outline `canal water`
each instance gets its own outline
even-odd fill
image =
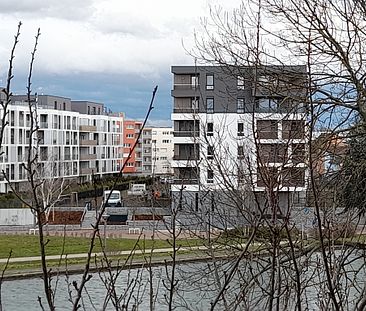
[[[212,302],[219,292],[218,284],[226,278],[235,261],[225,260],[205,263],[185,263],[177,266],[175,278],[176,282],[173,304],[176,310],[209,310]],[[251,277],[257,273],[258,262],[262,268],[268,259],[264,258],[242,263],[236,275],[225,293],[230,310],[261,310],[268,309],[267,300],[263,294],[263,289],[269,279],[269,273],[261,272],[255,280]],[[145,268],[120,271],[115,287],[119,301],[120,306],[127,305],[129,310],[150,311],[150,291],[149,270]],[[38,295],[46,306],[46,302],[43,292],[43,284],[40,278],[5,281],[3,285],[2,294],[3,311],[15,311],[24,310],[28,311],[39,310]],[[302,295],[302,300],[307,311],[315,311],[320,310],[327,292],[322,261],[319,254],[314,254],[298,262],[303,272],[301,276],[303,282],[306,286]],[[344,285],[346,296],[343,298],[350,302],[344,309],[349,310],[354,308],[355,303],[365,287],[365,279],[366,271],[364,254],[356,252],[344,258],[349,262],[342,270],[344,274],[340,279],[340,284]],[[87,284],[80,310],[115,310],[113,303],[108,294],[109,285],[107,281],[109,276],[107,273],[94,273]],[[171,267],[160,266],[151,268],[153,293],[153,301],[156,311],[168,309],[167,302],[169,282],[171,273]],[[69,293],[74,293],[73,282],[80,283],[81,275],[74,275],[67,277],[61,274],[59,278],[53,277],[53,289],[56,285],[56,310],[71,310],[72,305]],[[283,310],[294,310],[296,302],[294,289],[283,301]],[[285,286],[291,286],[290,277],[293,271],[285,275],[281,281]],[[215,310],[223,310],[224,306],[219,304]],[[116,271],[112,271],[115,277]]]
[[[48,310],[47,305],[43,291],[43,281],[39,278],[31,278],[29,279],[10,280],[3,283],[2,296],[3,310],[10,311],[16,311],[23,310],[30,311],[41,310],[38,300],[39,296]],[[129,270],[122,270],[115,287],[120,299],[120,305],[128,305],[128,310],[133,310],[133,305],[138,306],[137,310],[150,310],[150,290],[149,273],[147,269],[133,269]],[[108,297],[107,290],[108,286],[105,281],[109,276],[105,273],[93,273],[91,278],[86,287],[86,291],[81,302],[82,307],[81,310],[115,310],[112,302]],[[205,310],[209,308],[209,299],[202,297],[200,291],[194,291],[178,290],[183,286],[189,289],[185,275],[188,271],[192,271],[198,264],[193,264],[193,266],[187,265],[180,265],[177,271],[176,278],[179,282],[174,301],[176,310]],[[56,310],[71,310],[72,305],[69,293],[71,290],[75,291],[72,285],[73,281],[80,282],[81,275],[72,275],[68,277],[61,275],[53,278],[53,287],[56,287]],[[168,295],[168,290],[164,287],[168,285],[169,279],[167,275],[167,270],[163,267],[152,267],[154,293],[153,298],[155,310],[167,310],[167,302],[165,297]]]

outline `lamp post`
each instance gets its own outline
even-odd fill
[[[103,214],[102,217],[102,219],[104,223],[104,244],[103,242],[104,246],[103,244],[104,251],[106,251],[106,242],[107,236],[106,232],[107,226],[107,221],[110,216],[109,214]]]

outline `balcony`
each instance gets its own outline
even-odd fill
[[[174,97],[193,97],[199,94],[199,90],[200,86],[198,85],[193,84],[189,83],[184,83],[186,84],[174,84],[173,89],[170,94]]]
[[[180,108],[175,108],[173,109],[173,113],[187,113],[191,114],[194,113],[198,113],[199,111],[198,109],[194,109],[190,107],[184,107]]]
[[[186,161],[199,160],[199,155],[195,156],[192,154],[177,154],[179,155],[174,155],[173,158],[174,161]]]
[[[48,128],[48,122],[44,121],[42,121],[39,123],[39,127],[44,129]]]
[[[80,171],[80,175],[91,175],[93,173],[93,169],[91,168],[82,168],[81,166]]]
[[[173,183],[176,184],[186,185],[189,184],[198,184],[198,179],[194,178],[196,179],[184,179],[174,178]]]
[[[80,125],[79,127],[79,131],[84,132],[95,132],[96,130],[96,126],[86,125]]]
[[[96,146],[97,144],[97,140],[80,140],[80,146]]]
[[[173,136],[176,137],[199,137],[200,135],[200,134],[199,130],[193,131],[194,130],[190,130],[184,131],[185,130],[181,130],[179,131],[174,131]]]
[[[80,154],[80,161],[90,160],[94,160],[97,159],[97,155],[95,154]]]

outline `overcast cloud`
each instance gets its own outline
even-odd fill
[[[25,93],[26,73],[37,28],[41,27],[41,35],[35,67],[33,89],[39,93],[60,95],[77,99],[84,99],[103,102],[114,111],[123,111],[131,118],[142,118],[153,87],[158,84],[159,90],[156,102],[156,108],[152,115],[153,120],[169,120],[171,110],[171,76],[170,69],[172,65],[192,64],[193,60],[187,54],[182,46],[182,40],[189,48],[193,41],[193,30],[199,29],[200,18],[208,15],[210,5],[220,4],[229,9],[240,4],[239,0],[222,1],[212,0],[187,0],[183,1],[163,0],[137,0],[133,1],[111,0],[0,0],[0,41],[0,85],[4,84],[10,50],[18,21],[24,22],[15,61],[15,75],[13,90],[17,93]]]

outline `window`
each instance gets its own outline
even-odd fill
[[[287,156],[287,149],[286,145],[282,144],[259,144],[258,149],[258,153],[259,161],[264,164],[269,163],[283,163],[285,160]]]
[[[133,124],[129,124],[125,127],[128,129],[134,129],[134,125]]]
[[[161,157],[160,156],[160,160],[167,160],[167,157],[165,156]],[[158,157],[157,160],[159,159]]]
[[[243,169],[238,169],[237,173],[238,175],[238,183],[241,184],[245,184],[246,178],[245,173]]]
[[[240,136],[244,136],[244,123],[240,122],[237,124],[237,133],[238,131],[237,135]]]
[[[257,112],[265,112],[263,113],[270,112],[277,112],[279,107],[279,99],[271,98],[260,98],[256,100],[256,108]]]
[[[15,134],[14,129],[11,129],[11,138],[10,143],[13,144],[15,143]]]
[[[274,187],[278,186],[278,168],[276,167],[267,167],[263,166],[258,168],[257,175],[257,186],[260,187],[266,187],[270,189]]]
[[[238,98],[237,101],[237,113],[244,113],[244,102],[245,104],[244,98]]]
[[[213,146],[209,145],[208,144],[207,151],[207,159],[213,159],[214,154],[214,150]]]
[[[128,162],[126,166],[129,167],[134,167],[134,162]]]
[[[239,76],[237,78],[237,89],[240,90],[244,90],[244,78],[245,77]]]
[[[63,102],[63,110],[66,110],[66,104],[67,103]]]
[[[206,77],[206,90],[213,90],[214,88],[214,76],[211,74],[207,74]]]
[[[162,143],[170,143],[170,140],[162,140]]]
[[[206,105],[207,113],[213,113],[214,111],[214,98],[207,98],[206,101]]]
[[[57,101],[54,101],[54,109],[57,110]]]
[[[199,208],[199,200],[198,193],[195,193],[195,211],[198,212]]]
[[[25,112],[21,111],[19,113],[19,126],[22,126],[20,127],[24,126],[24,113]]]
[[[131,146],[131,144],[129,143],[125,143],[124,142],[123,147],[128,148],[132,147]]]
[[[282,174],[282,184],[283,186],[294,187],[304,187],[305,185],[305,168],[298,168],[290,167],[292,168],[287,168],[283,169]]]
[[[213,181],[214,175],[213,170],[209,169],[207,172],[207,183],[213,183]]]
[[[296,164],[305,162],[305,154],[306,156],[305,149],[305,144],[292,144],[292,161],[295,165]]]
[[[13,111],[11,111],[10,116],[10,125],[13,126],[15,125],[15,112]]]
[[[239,145],[237,150],[238,156],[238,158],[243,158],[244,156],[244,147]]]
[[[303,120],[284,120],[282,124],[282,138],[287,139],[304,139],[304,136],[305,124]]]
[[[192,110],[198,110],[199,108],[199,99],[196,97],[192,97],[191,100],[191,106]]]
[[[191,84],[192,88],[197,88],[198,84],[199,86],[199,81],[198,76],[194,75],[192,76],[191,77]]]
[[[126,137],[129,138],[134,138],[134,134],[126,134]]]
[[[278,137],[278,124],[276,120],[258,120],[257,123],[257,134],[259,139],[277,139]]]
[[[207,123],[207,136],[213,136],[213,124],[214,123],[211,122]]]

